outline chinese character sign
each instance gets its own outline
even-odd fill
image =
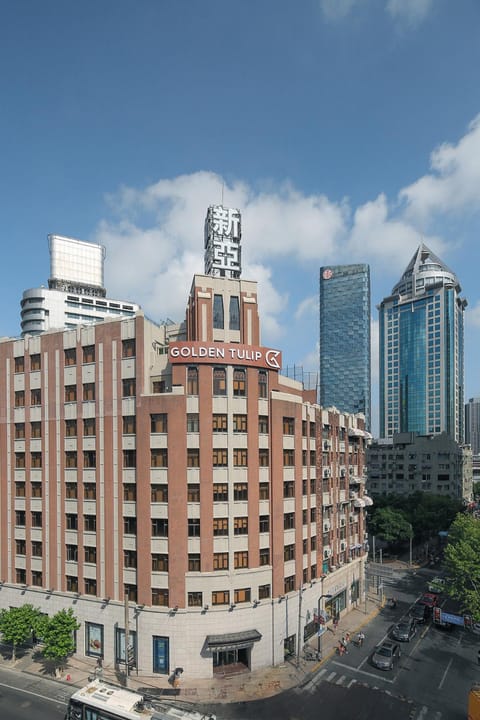
[[[241,250],[240,246],[241,234],[241,217],[239,209],[226,208],[221,205],[208,207],[205,228],[205,272],[212,275],[235,278],[239,278],[241,273]]]
[[[241,226],[240,211],[230,208],[225,208],[222,206],[213,206],[209,209],[211,228],[215,235],[226,237],[239,241],[241,236]]]

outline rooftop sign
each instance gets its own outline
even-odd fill
[[[235,343],[199,342],[183,342],[171,342],[169,346],[169,359],[172,364],[225,364],[257,367],[280,371],[282,362],[281,351],[259,346],[244,345]]]

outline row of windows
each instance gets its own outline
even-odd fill
[[[122,340],[122,358],[134,357],[136,352],[136,346],[135,339]],[[81,347],[81,356],[83,364],[91,363],[95,362],[95,345],[90,345]],[[65,366],[72,366],[77,364],[77,348],[69,348],[64,350],[64,362]],[[15,373],[21,373],[25,372],[26,362],[25,356],[18,356],[14,358],[14,369]],[[33,354],[29,356],[30,362],[30,371],[36,371],[41,370],[41,354]]]
[[[227,395],[227,369],[224,367],[214,367],[212,375],[212,389],[213,395],[220,396]],[[245,397],[247,394],[247,374],[245,369],[241,368],[233,368],[232,390],[233,396],[240,397]],[[187,395],[199,395],[199,381],[198,368],[194,366],[187,367]],[[263,370],[258,370],[258,393],[260,398],[267,398],[268,394],[268,377],[267,372]]]

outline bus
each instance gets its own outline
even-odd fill
[[[155,707],[140,694],[127,689],[111,685],[100,679],[95,679],[72,695],[69,701],[65,720],[216,720],[216,716],[165,704]]]

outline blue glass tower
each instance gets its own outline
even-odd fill
[[[457,276],[422,243],[417,250],[391,295],[383,300],[379,307],[380,401],[380,437],[390,438],[397,432],[416,432],[423,435],[447,432],[456,442],[462,442],[464,435],[464,311],[467,301],[460,297],[461,289]]]
[[[320,267],[320,404],[324,407],[334,407],[343,412],[365,414],[366,429],[370,430],[371,420],[371,361],[370,338],[370,270],[367,264],[353,264]]]

